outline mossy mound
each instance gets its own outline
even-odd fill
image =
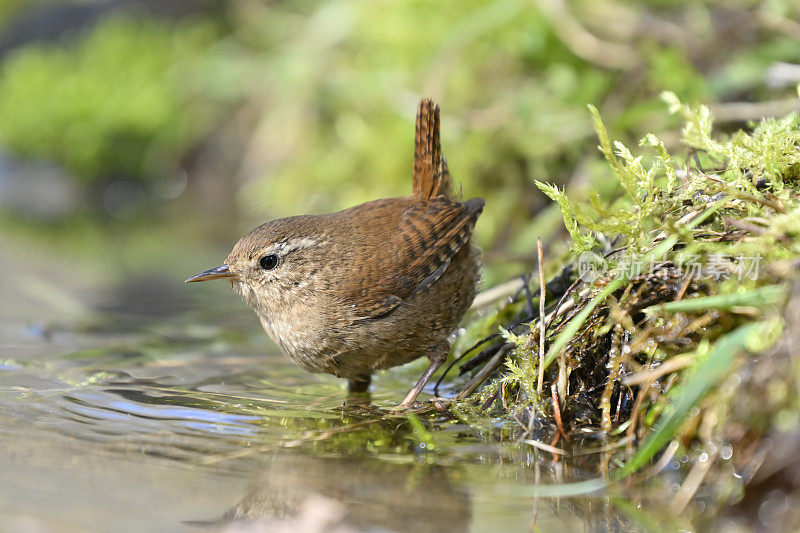
[[[792,453],[780,453],[800,432],[800,361],[796,357],[800,307],[800,120],[795,113],[782,119],[765,119],[723,139],[713,135],[709,109],[684,105],[671,93],[663,95],[673,113],[681,113],[685,120],[682,135],[688,154],[670,154],[661,140],[649,134],[640,142],[646,153],[638,156],[621,143],[612,143],[596,109],[590,107],[602,151],[623,194],[609,203],[592,194],[586,201],[573,202],[558,188],[539,182],[540,188],[560,206],[573,248],[567,258],[544,260],[545,271],[562,271],[544,290],[544,306],[539,312],[539,282],[530,283],[500,310],[476,321],[472,330],[500,331],[481,340],[458,360],[472,374],[451,411],[470,422],[485,418],[515,420],[521,440],[559,456],[603,449],[595,466],[607,481],[654,474],[681,457],[669,479],[680,486],[666,509],[675,514],[714,489],[703,517],[712,517],[721,509],[746,516],[749,484],[768,481],[797,489],[800,469]],[[772,459],[766,471],[762,469],[767,456]]]

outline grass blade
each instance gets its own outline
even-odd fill
[[[743,293],[718,295],[694,298],[649,306],[646,311],[682,312],[705,311],[710,308],[721,309],[728,309],[738,306],[764,307],[781,303],[785,298],[786,290],[781,284],[763,287]]]
[[[610,483],[609,481],[601,478],[595,478],[587,480],[575,482],[543,485],[545,484],[533,485],[524,487],[524,497],[542,497],[547,498],[568,497],[585,495],[597,492],[607,487]]]
[[[678,388],[653,429],[629,462],[617,472],[616,479],[620,479],[636,471],[644,465],[674,437],[684,422],[687,414],[707,393],[711,388],[719,383],[732,370],[737,354],[744,350],[748,339],[754,335],[759,335],[763,328],[762,322],[742,326],[717,340],[711,352],[697,363],[685,382]]]

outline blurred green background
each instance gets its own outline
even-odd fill
[[[484,283],[489,285],[535,267],[535,237],[542,234],[548,244],[564,239],[559,215],[533,184],[534,178],[560,184],[579,197],[592,186],[608,197],[616,191],[598,154],[586,103],[597,105],[614,137],[633,144],[649,130],[664,135],[668,146],[677,143],[677,119],[668,116],[658,94],[671,89],[684,101],[711,104],[723,132],[740,128],[765,114],[783,114],[797,108],[795,87],[800,79],[800,4],[794,0],[645,1],[597,0],[394,1],[386,0],[81,0],[5,0],[0,6],[0,251],[22,266],[45,260],[91,275],[96,283],[127,283],[135,276],[172,286],[189,274],[220,263],[240,235],[269,218],[339,209],[370,199],[409,193],[416,99],[432,95],[443,106],[443,150],[465,197],[484,196],[488,204],[476,231],[488,265]]]

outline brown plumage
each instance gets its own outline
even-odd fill
[[[452,180],[447,165],[446,160],[442,154],[440,138],[440,120],[439,107],[431,99],[422,99],[418,105],[415,129],[415,144],[414,163],[412,177],[412,193],[422,200],[443,196],[450,197],[452,193]]]
[[[294,362],[311,371],[326,372],[349,380],[351,391],[364,391],[374,371],[402,364],[426,355],[432,363],[401,405],[409,407],[450,350],[447,339],[474,298],[479,268],[479,253],[469,239],[485,202],[478,197],[462,203],[452,198],[452,181],[441,151],[439,135],[439,107],[426,98],[419,103],[417,115],[412,192],[409,196],[376,200],[335,213],[297,216],[274,220],[256,228],[237,243],[224,265],[194,276],[187,282],[227,277],[257,313],[267,333]]]

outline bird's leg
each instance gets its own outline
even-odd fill
[[[364,374],[348,380],[348,394],[342,405],[343,408],[363,408],[369,406],[371,400],[368,388],[371,381],[371,374]]]
[[[365,374],[352,379],[348,379],[348,394],[359,394],[366,393],[370,384],[371,380],[371,374]]]
[[[430,364],[421,376],[418,381],[410,391],[402,402],[395,409],[400,410],[407,409],[413,406],[419,394],[425,386],[430,380],[433,375],[446,360],[449,352],[449,344],[445,342],[436,346],[428,356],[430,360]]]

